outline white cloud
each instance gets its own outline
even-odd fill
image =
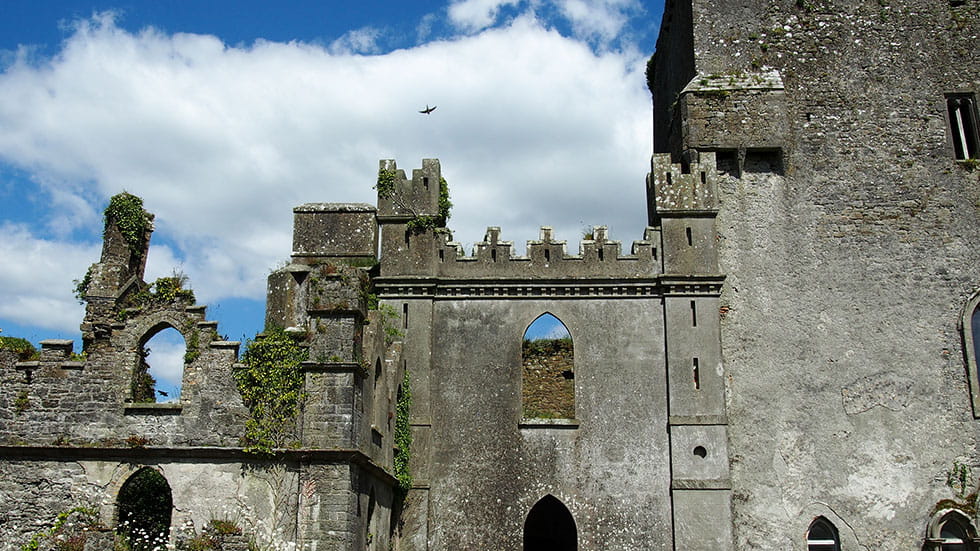
[[[0,264],[0,317],[27,325],[36,325],[49,329],[70,332],[76,331],[83,317],[84,309],[72,295],[73,279],[80,279],[90,264],[98,259],[100,245],[84,245],[41,239],[24,226],[5,223],[0,225],[0,256],[3,260]]]
[[[459,0],[452,3],[448,9],[448,16],[451,23],[458,28],[467,32],[474,32],[482,30],[495,24],[501,7],[517,5],[520,0]]]
[[[166,392],[166,396],[157,395],[158,401],[175,401],[179,396],[184,367],[184,357],[186,350],[186,345],[182,336],[175,329],[169,328],[157,334],[147,342],[145,346],[149,351],[146,361],[149,366],[149,372],[156,382],[156,390]]]
[[[332,43],[329,48],[329,51],[334,54],[358,53],[361,54],[377,54],[380,50],[377,41],[381,33],[379,29],[371,27],[366,27],[349,31]]]
[[[575,34],[582,38],[607,43],[611,41],[620,34],[627,22],[631,13],[641,10],[640,3],[636,0],[555,0],[561,12],[571,23]]]
[[[147,279],[168,274],[178,264],[189,276],[199,300],[209,302],[228,297],[263,298],[267,271],[291,251],[292,206],[312,201],[373,202],[378,158],[394,158],[409,171],[427,157],[439,157],[456,206],[450,223],[459,242],[478,242],[489,224],[502,226],[502,239],[514,240],[522,252],[524,240],[537,238],[539,225],[551,225],[575,253],[583,224],[610,224],[612,237],[623,240],[626,253],[645,225],[644,176],[650,151],[650,100],[644,86],[643,57],[616,52],[594,53],[587,45],[544,28],[533,16],[518,17],[508,25],[458,39],[434,42],[382,55],[364,56],[301,43],[258,42],[250,46],[228,47],[212,36],[124,31],[106,16],[81,23],[57,56],[39,63],[23,57],[0,72],[0,159],[29,173],[64,209],[68,218],[58,230],[63,233],[82,224],[102,228],[98,212],[110,195],[126,190],[143,197],[146,208],[157,215]],[[0,267],[0,317],[60,326],[79,323],[81,310],[70,301],[70,280],[99,258],[97,246],[41,240],[22,227],[0,247],[4,257],[44,259],[30,268],[44,281],[38,286],[10,266]],[[489,14],[503,3],[464,3]],[[440,106],[431,116],[416,113],[425,104]],[[43,300],[56,300],[58,308],[43,307]]]

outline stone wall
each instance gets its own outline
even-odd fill
[[[964,501],[946,479],[956,463],[977,467],[977,425],[973,415],[958,323],[964,302],[980,285],[980,230],[976,224],[980,194],[977,173],[954,161],[947,135],[944,93],[980,90],[971,46],[980,32],[980,4],[909,0],[900,2],[785,1],[731,2],[698,0],[693,3],[697,83],[708,76],[777,71],[786,86],[783,101],[788,128],[780,145],[782,167],[728,172],[719,183],[720,207],[717,224],[721,271],[727,275],[721,303],[731,445],[736,547],[742,549],[803,548],[805,531],[814,518],[822,515],[837,526],[844,548],[920,549],[931,517],[941,500]],[[714,97],[710,111],[690,111],[683,127],[691,129],[725,120],[709,113],[736,113],[738,93]],[[674,142],[709,150],[727,147],[707,135],[692,132]],[[666,111],[671,98],[654,97],[656,112]],[[733,122],[728,131],[742,136]]]

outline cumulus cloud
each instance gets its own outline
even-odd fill
[[[643,10],[638,0],[555,0],[561,12],[570,22],[576,35],[580,37],[600,43],[608,43],[621,33],[631,14]]]
[[[378,159],[394,157],[405,170],[421,166],[421,158],[440,157],[455,206],[450,224],[459,242],[479,242],[487,225],[502,225],[502,238],[516,241],[520,252],[525,240],[537,238],[539,225],[551,225],[575,252],[583,225],[606,223],[628,252],[630,241],[641,238],[645,219],[643,180],[650,151],[649,96],[644,87],[644,57],[622,52],[592,50],[586,43],[565,37],[528,15],[473,35],[370,56],[354,53],[372,47],[371,35],[345,37],[345,48],[262,41],[232,48],[213,36],[120,29],[110,15],[80,22],[57,55],[47,60],[20,55],[0,73],[0,160],[25,172],[65,210],[53,230],[62,241],[46,240],[20,226],[0,247],[3,257],[37,259],[28,276],[7,261],[0,268],[0,316],[77,325],[81,310],[70,301],[70,280],[98,258],[98,246],[71,244],[66,233],[81,226],[101,225],[100,211],[109,196],[124,190],[143,196],[146,208],[157,215],[147,278],[169,274],[174,264],[185,270],[202,302],[231,297],[263,298],[267,271],[291,252],[292,207],[307,202],[373,202]],[[505,2],[456,2],[457,21],[480,22],[479,10],[491,18]],[[431,116],[416,113],[425,104],[440,106]]]
[[[44,328],[61,331],[76,331],[85,312],[72,295],[72,279],[80,279],[93,261],[98,259],[100,247],[94,244],[82,245],[40,238],[24,225],[5,223],[0,225],[0,256],[3,260],[0,272],[0,317],[22,324],[38,325]]]
[[[448,16],[451,23],[460,29],[469,32],[480,31],[495,24],[502,6],[516,6],[521,0],[459,0],[452,3],[448,9]]]
[[[365,27],[363,28],[349,31],[333,42],[329,47],[329,51],[334,54],[345,54],[349,53],[370,54],[375,54],[381,52],[377,42],[381,32],[379,29],[372,27]]]
[[[182,336],[172,327],[158,333],[147,342],[145,347],[149,352],[145,360],[149,366],[148,372],[156,382],[155,387],[157,391],[163,391],[167,395],[157,394],[158,401],[168,402],[175,401],[179,398],[184,366],[184,357],[186,350],[186,344]]]

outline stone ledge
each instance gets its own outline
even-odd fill
[[[532,418],[523,418],[518,425],[520,429],[550,428],[553,429],[578,429],[581,423],[576,419],[554,419]]]
[[[690,416],[670,416],[667,423],[671,426],[702,426],[711,425],[715,426],[728,424],[726,415],[692,415]]]
[[[183,406],[179,403],[148,403],[133,403],[125,404],[123,408],[124,415],[180,415]]]
[[[671,481],[671,489],[679,489],[683,490],[687,489],[710,490],[731,490],[731,483],[729,479],[698,480],[696,479],[676,479]]]

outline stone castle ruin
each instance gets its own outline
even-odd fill
[[[648,79],[654,98],[654,152],[647,182],[648,228],[628,246],[597,226],[574,254],[546,226],[521,257],[493,226],[468,257],[444,227],[446,202],[438,160],[427,159],[409,175],[388,160],[379,164],[378,204],[314,203],[295,207],[291,263],[269,275],[266,332],[247,346],[225,340],[179,280],[142,280],[153,218],[129,197],[126,209],[107,211],[103,255],[80,286],[86,302],[83,357],[73,354],[72,341],[45,340],[36,359],[0,350],[0,549],[146,549],[140,534],[187,549],[433,550],[469,549],[648,550],[976,550],[980,384],[974,333],[980,297],[980,247],[976,46],[980,25],[977,0],[668,0]],[[164,329],[178,330],[187,346],[179,401],[144,401],[145,343]],[[528,327],[546,317],[567,329],[567,338],[534,342]]]

